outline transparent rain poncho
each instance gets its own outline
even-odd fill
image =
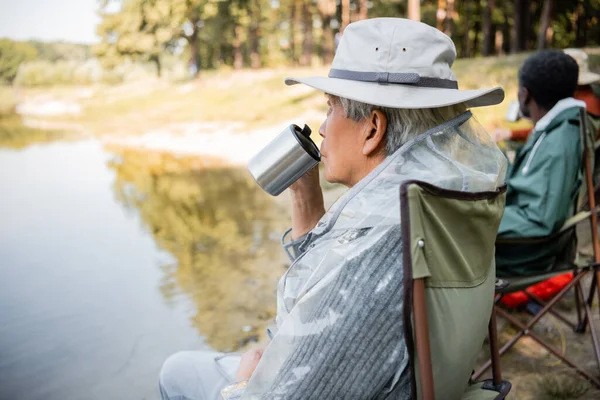
[[[468,111],[461,115],[416,137],[404,145],[340,198],[327,212],[313,230],[306,235],[296,250],[297,256],[278,284],[276,326],[271,333],[271,340],[243,395],[242,399],[339,398],[403,398],[403,379],[408,359],[403,337],[401,312],[402,308],[403,274],[401,266],[399,189],[402,182],[409,180],[424,181],[445,189],[469,192],[494,191],[504,184],[507,161],[490,137]]]

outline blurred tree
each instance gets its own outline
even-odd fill
[[[112,12],[108,8],[111,3],[107,1],[103,2],[104,7],[100,10],[101,22],[97,28],[97,33],[102,39],[101,43],[95,46],[94,51],[105,66],[112,67],[120,63],[125,56],[135,60],[149,61],[155,64],[157,75],[161,77],[161,55],[166,51],[172,51],[176,46],[176,35],[179,30],[178,21],[173,17],[171,2],[167,0],[122,0],[120,12]]]
[[[447,0],[447,6],[445,24],[444,31],[448,36],[452,37],[454,30],[455,20],[459,18],[455,8],[455,0]]]
[[[97,30],[103,41],[95,47],[95,52],[106,66],[116,65],[124,58],[154,62],[158,72],[162,67],[161,57],[168,52],[188,59],[189,72],[194,76],[201,69],[230,65],[237,69],[249,66],[253,68],[285,64],[310,66],[317,55],[325,65],[331,63],[334,55],[336,40],[350,22],[370,17],[408,17],[436,27],[451,37],[455,43],[459,56],[467,57],[525,51],[538,47],[590,46],[600,44],[600,0],[553,1],[547,0],[336,0],[101,0],[102,21]]]
[[[407,17],[412,20],[419,21],[420,21],[420,0],[408,0],[408,10]]]
[[[312,64],[313,46],[313,15],[312,0],[302,0],[302,32],[303,36],[302,45],[302,55],[300,59],[300,65],[305,66],[309,66]]]
[[[341,0],[341,24],[340,31],[342,34],[345,28],[350,22],[350,0]]]
[[[437,22],[436,26],[438,30],[443,31],[444,29],[444,23],[446,18],[446,14],[447,4],[446,0],[438,0],[438,6],[436,16]]]
[[[492,36],[493,38],[492,29],[492,11],[495,5],[494,0],[485,0],[485,6],[483,10],[482,20],[483,42],[482,55],[487,56],[491,55],[492,51]]]
[[[551,39],[552,35],[552,30],[550,26],[553,9],[553,0],[544,0],[540,25],[538,36],[537,45],[537,49],[540,50],[546,48],[548,43]]]
[[[511,36],[511,53],[516,53],[526,49],[526,36],[525,36],[527,20],[528,20],[529,2],[528,0],[513,0],[513,7],[514,17]]]
[[[463,19],[460,24],[464,30],[464,33],[462,37],[462,42],[461,51],[459,52],[459,56],[464,57],[471,57],[471,47],[470,38],[471,26],[472,10],[472,6],[471,1],[465,0],[462,5],[463,7],[462,13]]]
[[[298,5],[299,3],[295,0],[288,0],[289,2],[290,13],[289,20],[289,32],[290,54],[290,60],[292,64],[296,64],[298,61],[296,50],[296,32],[298,9]]]
[[[333,60],[335,43],[334,36],[334,31],[332,28],[332,22],[336,12],[336,4],[335,0],[317,0],[317,6],[321,22],[323,32],[322,36],[321,53],[322,62],[325,64],[329,64]]]
[[[0,39],[0,83],[11,84],[16,76],[20,65],[25,62],[34,60],[37,56],[37,52],[35,48],[29,44],[24,42],[18,42],[7,39]]]
[[[91,51],[91,46],[85,44],[81,44],[62,42],[44,42],[36,40],[31,40],[27,42],[37,50],[37,59],[51,62],[72,60],[79,61],[84,61],[90,57]]]
[[[368,18],[368,1],[366,0],[358,0],[359,5],[358,10],[357,20],[363,20]],[[413,2],[416,0],[408,0]]]

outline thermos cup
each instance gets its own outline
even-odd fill
[[[506,121],[510,122],[514,122],[518,121],[522,117],[520,109],[520,106],[518,101],[513,101],[509,104],[505,118]]]
[[[310,139],[311,129],[305,124],[303,129],[293,124],[284,130],[272,141],[250,160],[247,168],[255,180],[266,192],[274,196],[278,195],[315,166],[321,160],[321,154],[315,143]]]

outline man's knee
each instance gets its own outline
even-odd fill
[[[161,396],[163,400],[190,400],[198,397],[198,380],[196,368],[191,352],[187,351],[182,351],[172,355],[164,362],[159,375],[159,381]]]

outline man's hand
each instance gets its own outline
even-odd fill
[[[317,223],[325,213],[324,205],[323,194],[320,184],[318,164],[298,180],[290,186],[292,205],[292,239],[296,239],[302,236],[314,228]]]
[[[494,139],[495,142],[499,142],[501,141],[510,139],[513,133],[509,130],[504,128],[497,128],[493,133],[492,135]]]
[[[292,193],[312,193],[317,191],[321,191],[318,164],[306,173],[289,187]]]
[[[235,380],[238,381],[246,380],[250,379],[260,360],[263,354],[264,349],[253,349],[243,354],[241,360]]]

